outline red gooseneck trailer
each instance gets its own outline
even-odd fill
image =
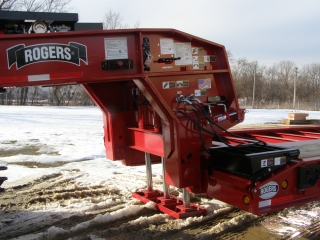
[[[107,158],[113,161],[117,160],[128,166],[146,165],[147,189],[133,193],[133,197],[137,198],[144,202],[152,201],[158,209],[176,218],[204,215],[206,210],[190,202],[189,193],[204,194],[258,215],[284,208],[320,199],[320,153],[317,149],[320,144],[320,127],[316,126],[235,130],[227,130],[244,120],[245,110],[240,108],[238,102],[225,47],[186,33],[172,29],[93,30],[91,25],[79,26],[75,15],[13,12],[0,12],[0,89],[3,93],[8,87],[69,85],[70,84],[81,84],[87,93],[103,113],[104,131],[104,141]],[[163,191],[153,189],[151,164],[162,163],[164,176]],[[168,185],[183,189],[183,199],[178,198],[169,194]]]

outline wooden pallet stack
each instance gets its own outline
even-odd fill
[[[307,113],[288,113],[288,119],[286,119],[282,120],[282,124],[297,125],[317,124],[320,124],[320,120],[318,119],[305,119],[310,115]]]

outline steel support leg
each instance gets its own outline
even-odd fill
[[[146,166],[146,170],[147,186],[147,190],[151,192],[153,191],[152,174],[151,160],[150,155],[149,153],[145,152],[145,158]]]
[[[186,208],[190,208],[190,195],[188,191],[187,192],[186,188],[183,188],[183,203]]]
[[[164,196],[162,197],[165,199],[170,199],[169,189],[169,185],[166,183],[165,170],[165,160],[162,156],[161,161],[162,159],[162,165],[163,181],[163,192]]]
[[[192,203],[190,203],[190,196],[188,191],[183,187],[183,199],[179,198],[175,196],[169,196],[169,187],[166,183],[165,174],[165,161],[162,157],[163,173],[163,192],[158,190],[153,190],[152,181],[152,174],[150,154],[146,152],[145,155],[146,168],[147,182],[147,189],[132,193],[133,197],[145,203],[153,202],[155,207],[162,212],[167,214],[177,219],[190,217],[201,216],[206,215],[206,209],[202,207]]]

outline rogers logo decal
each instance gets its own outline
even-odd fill
[[[17,45],[7,49],[8,70],[16,63],[16,68],[19,69],[27,65],[40,62],[53,61],[59,61],[71,63],[80,66],[80,60],[81,60],[88,65],[87,52],[87,46],[74,42],[69,42],[69,44],[62,44],[52,43],[33,45],[27,47],[23,44]]]
[[[279,185],[276,182],[272,181],[260,187],[259,192],[260,198],[265,199],[269,199],[275,196],[277,193],[279,189]]]

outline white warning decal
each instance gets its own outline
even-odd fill
[[[174,44],[175,48],[175,56],[176,58],[180,57],[180,60],[176,60],[175,63],[175,65],[192,65],[192,51],[191,44],[190,42],[188,43],[176,43]]]
[[[174,40],[171,38],[160,38],[160,44],[161,54],[174,54]]]
[[[128,57],[128,56],[127,37],[121,37],[119,38],[105,38],[104,40],[105,46],[105,50],[106,60],[115,59],[127,59]]]

